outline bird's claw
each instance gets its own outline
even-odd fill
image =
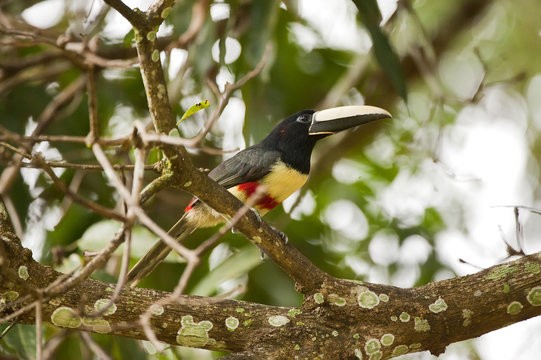
[[[281,238],[285,245],[286,244],[288,243],[288,238],[286,234],[275,227],[273,226],[271,226],[272,230]]]
[[[258,211],[254,208],[250,208],[254,215],[255,215],[259,225],[263,222],[263,220],[261,216]]]

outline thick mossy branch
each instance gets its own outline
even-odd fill
[[[356,355],[386,358],[403,353],[428,350],[435,354],[441,353],[449,343],[475,337],[491,331],[541,314],[541,254],[535,254],[467,276],[434,283],[414,289],[403,289],[390,286],[336,279],[329,277],[316,289],[312,288],[301,308],[282,308],[240,301],[190,296],[182,296],[177,303],[165,305],[156,304],[170,293],[144,289],[126,288],[112,307],[99,317],[91,315],[107,304],[115,285],[92,280],[85,280],[65,293],[53,298],[45,297],[42,308],[43,320],[60,327],[146,339],[143,329],[139,324],[140,317],[150,306],[152,311],[151,325],[159,340],[172,344],[234,352],[230,358],[286,358],[292,354],[309,358],[352,358]],[[11,230],[7,221],[1,221],[0,316],[4,317],[33,302],[35,294],[63,275],[34,261],[29,251],[23,248]],[[17,323],[35,323],[35,312],[31,309],[17,317]]]

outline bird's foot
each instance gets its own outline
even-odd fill
[[[288,238],[286,234],[275,227],[274,226],[270,226],[275,233],[280,237],[285,244],[289,243],[288,242]]]
[[[250,208],[253,213],[255,216],[258,222],[259,226],[260,226],[263,221],[262,217],[261,216],[258,211],[254,208]]]

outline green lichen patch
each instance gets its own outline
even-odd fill
[[[155,41],[156,37],[156,31],[149,31],[146,36],[147,40],[151,41]]]
[[[434,313],[439,313],[447,310],[448,307],[446,303],[443,298],[439,297],[435,302],[429,305],[429,310]]]
[[[301,310],[298,308],[291,308],[288,312],[288,316],[292,318],[294,318],[299,315],[302,314],[302,310]]]
[[[229,317],[225,319],[225,325],[226,327],[229,331],[233,331],[237,329],[239,325],[239,321],[238,318],[231,316],[229,316]]]
[[[503,286],[503,293],[508,294],[510,291],[510,284],[508,283],[504,283]]]
[[[383,346],[391,346],[394,342],[395,337],[393,334],[387,333],[388,334],[384,334],[381,338],[380,341]]]
[[[19,297],[19,293],[15,291],[11,290],[9,290],[5,292],[0,296],[0,304],[4,304],[17,300]]]
[[[288,317],[281,315],[273,315],[268,318],[268,323],[273,326],[276,327],[280,327],[285,325],[290,322],[290,319]]]
[[[154,50],[151,55],[151,58],[153,62],[158,62],[160,59],[160,54],[158,50]]]
[[[524,265],[526,271],[527,271],[532,274],[536,275],[540,273],[541,273],[541,265],[537,262],[527,261]]]
[[[468,309],[463,309],[462,312],[463,322],[463,326],[466,327],[470,326],[471,324],[471,320],[473,313],[473,311]]]
[[[68,307],[63,306],[56,309],[51,315],[51,322],[55,325],[59,327],[72,328],[78,328],[82,323],[81,317],[72,309]]]
[[[527,299],[530,304],[534,306],[541,306],[541,286],[537,286],[532,288],[529,292],[527,296]]]
[[[383,355],[384,354],[380,351],[376,351],[378,352],[375,352],[369,355],[369,360],[378,360],[382,359]]]
[[[511,315],[515,315],[519,314],[522,310],[523,309],[523,305],[520,302],[516,301],[512,301],[507,307],[507,313]]]
[[[235,307],[235,311],[238,313],[244,313],[245,311],[245,309],[241,307],[237,307],[236,309]]]
[[[331,305],[333,305],[341,307],[346,305],[346,299],[336,294],[329,294],[328,296],[328,300]]]
[[[261,243],[262,240],[260,236],[254,236],[252,239],[255,244],[257,244]]]
[[[324,301],[324,296],[323,294],[318,292],[313,295],[315,303],[318,304],[322,304]]]
[[[102,298],[104,299],[98,299],[94,304],[94,309],[98,312],[100,312],[105,309],[103,315],[106,316],[114,314],[116,312],[117,308],[116,304],[110,302],[110,300],[108,299]]]
[[[243,320],[243,325],[244,327],[248,327],[252,325],[253,320],[252,319],[248,319],[244,321]]]
[[[205,320],[195,323],[192,315],[186,315],[181,318],[181,328],[178,330],[176,340],[178,344],[186,346],[195,347],[200,347],[204,346],[208,344],[215,343],[215,340],[209,337],[209,331],[214,327],[211,321]]]
[[[398,319],[398,317],[394,315],[393,315],[390,317],[391,321],[396,322]]]
[[[421,348],[422,345],[419,343],[413,343],[409,345],[409,349],[413,350]]]
[[[28,268],[25,266],[23,265],[18,268],[18,275],[21,279],[26,280],[29,278]]]
[[[378,296],[380,300],[380,301],[384,302],[388,302],[389,300],[389,296],[387,294],[381,293],[383,294],[379,294],[379,296]]]
[[[354,349],[354,354],[357,359],[361,360],[363,359],[363,355],[361,350],[357,348]]]
[[[366,340],[365,346],[364,348],[367,355],[380,351],[381,347],[381,344],[379,340],[374,338],[373,338]]]
[[[82,320],[82,324],[90,328],[94,331],[100,333],[108,333],[112,330],[110,325],[108,321],[100,317],[84,317]]]
[[[508,264],[504,264],[499,266],[498,266],[489,271],[489,272],[485,277],[486,279],[491,280],[500,280],[518,271],[517,265]]]
[[[393,349],[392,356],[398,356],[406,354],[409,352],[409,349],[407,345],[398,345]]]
[[[400,321],[402,322],[406,322],[410,321],[411,317],[409,313],[405,312],[401,312],[401,314],[399,316]]]
[[[340,334],[339,333],[337,330],[333,330],[331,334],[332,334],[332,336],[336,337]]]
[[[158,304],[152,304],[150,307],[150,311],[152,315],[157,316],[158,316],[162,315],[165,311],[164,307],[162,305]]]
[[[358,333],[356,333],[351,336],[355,339],[359,339],[360,338],[360,334]]]
[[[419,332],[426,332],[430,330],[430,326],[427,319],[423,319],[419,317],[415,317],[414,320],[414,329]]]
[[[166,7],[166,8],[162,10],[161,14],[161,18],[164,19],[166,19],[169,15],[171,13],[172,9],[171,7]]]
[[[359,306],[366,309],[371,309],[379,305],[380,301],[378,295],[374,292],[370,290],[365,287],[361,287],[357,298]]]

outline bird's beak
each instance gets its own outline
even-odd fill
[[[315,112],[312,117],[312,122],[309,129],[309,135],[329,135],[380,119],[391,118],[391,114],[385,110],[374,106],[342,106],[319,111]]]

